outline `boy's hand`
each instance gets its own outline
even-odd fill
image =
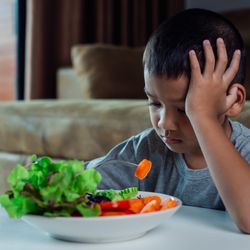
[[[228,61],[226,48],[224,42],[221,38],[217,38],[217,44],[218,58],[216,63],[215,58],[210,42],[206,39],[203,43],[205,58],[205,64],[204,71],[202,74],[198,60],[194,51],[190,51],[189,56],[191,68],[191,76],[189,89],[186,98],[186,114],[191,119],[195,117],[201,119],[199,118],[205,117],[209,119],[218,119],[218,117],[226,112],[233,104],[237,99],[237,87],[232,86],[229,90],[227,89],[234,78],[239,68],[240,58],[240,50],[235,51],[229,67],[227,68]]]

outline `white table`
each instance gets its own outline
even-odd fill
[[[3,250],[50,250],[72,250],[76,249],[93,250],[181,250],[250,250],[250,235],[240,233],[236,226],[229,217],[227,213],[220,211],[191,207],[183,206],[177,213],[164,224],[148,233],[142,237],[134,240],[116,243],[94,244],[75,243],[56,240],[35,229],[21,220],[13,219],[9,219],[4,211],[0,209],[0,249]]]

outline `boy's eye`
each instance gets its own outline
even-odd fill
[[[152,101],[149,101],[148,104],[149,106],[160,107],[161,107],[161,103]]]
[[[180,113],[185,114],[185,109],[177,108],[177,111]]]

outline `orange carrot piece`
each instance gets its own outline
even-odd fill
[[[136,175],[134,176],[141,180],[145,178],[151,169],[152,165],[152,162],[146,159],[143,160],[139,163],[137,167],[134,175]]]
[[[170,198],[162,202],[161,207],[160,211],[161,210],[164,210],[175,207],[177,206],[177,202],[174,198]]]
[[[144,207],[144,203],[143,199],[142,199],[134,198],[136,199],[132,199],[128,200],[130,201],[130,206],[129,210],[130,210],[135,213],[139,213],[142,209]]]
[[[157,200],[153,200],[151,201],[144,206],[140,212],[141,213],[147,213],[152,212],[159,211],[161,207],[159,203],[158,204]]]
[[[131,199],[129,200],[130,204],[129,210],[133,211],[135,213],[139,213],[142,209],[146,205],[152,201],[154,200],[158,203],[156,204],[161,204],[161,199],[160,197],[155,195],[150,195],[152,196],[149,196],[141,198],[137,198]]]
[[[161,198],[159,196],[155,195],[150,195],[152,196],[148,196],[143,198],[142,199],[144,203],[144,205],[145,205],[153,200],[156,200],[157,202],[157,203],[161,204]]]

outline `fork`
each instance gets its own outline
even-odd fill
[[[102,160],[102,161],[98,163],[93,165],[93,167],[98,167],[104,164],[109,163],[120,163],[128,166],[132,166],[137,167],[138,165],[138,164],[122,160],[113,159],[109,159],[107,160]]]
[[[138,165],[138,164],[122,160],[113,159],[109,159],[107,160],[103,160],[96,164],[92,164],[94,165],[90,166],[95,168],[99,166],[103,165],[107,163],[118,163],[129,166],[130,167],[137,167]],[[138,190],[141,190],[141,180],[139,179],[137,179],[138,185],[137,183],[138,187]]]

